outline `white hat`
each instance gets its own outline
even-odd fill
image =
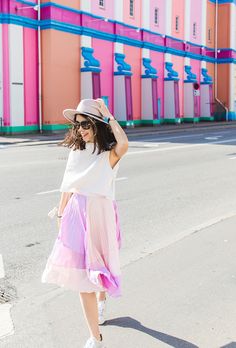
[[[108,124],[106,116],[105,119],[102,114],[99,110],[100,106],[100,104],[97,100],[93,99],[84,99],[82,100],[81,100],[77,107],[77,109],[65,109],[63,112],[63,116],[68,120],[73,123],[74,123],[74,116],[77,114],[88,116],[102,122]]]

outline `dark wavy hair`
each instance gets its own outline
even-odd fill
[[[93,154],[98,147],[98,155],[102,152],[111,150],[115,145],[117,143],[114,135],[110,126],[110,125],[92,118],[86,115],[80,114],[89,121],[92,127],[94,135],[94,147]],[[84,150],[86,147],[86,142],[83,140],[78,127],[76,124],[72,123],[72,127],[69,130],[65,135],[65,137],[63,141],[57,144],[59,146],[65,146],[63,147],[73,148],[73,151],[78,150]],[[76,116],[79,114],[75,114],[74,121],[76,121]]]

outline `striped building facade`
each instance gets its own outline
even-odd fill
[[[236,0],[60,0],[50,1],[0,0],[0,133],[5,134],[38,131],[55,131],[68,128],[62,115],[62,109],[76,107],[80,99],[102,97],[116,117],[123,126],[149,124],[192,122],[219,119],[236,120]]]

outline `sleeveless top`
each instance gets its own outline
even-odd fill
[[[101,195],[115,200],[115,180],[119,166],[119,161],[112,169],[109,159],[110,151],[105,151],[97,155],[97,148],[93,154],[94,144],[92,143],[86,143],[86,149],[80,150],[70,151],[64,175],[60,188],[60,192],[77,192],[86,195]]]

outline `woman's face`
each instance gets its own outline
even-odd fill
[[[79,129],[80,135],[81,133],[82,138],[86,143],[89,142],[94,142],[94,134],[93,129],[91,123],[87,118],[82,116],[83,115],[76,115],[76,121],[80,122],[84,121],[89,122],[90,126],[90,128],[89,129],[85,129],[80,125]]]

